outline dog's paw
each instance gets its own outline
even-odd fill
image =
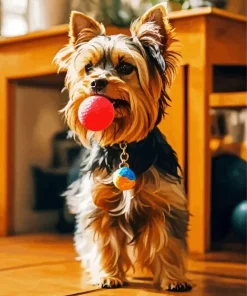
[[[167,289],[166,290],[173,292],[187,292],[191,290],[192,290],[192,285],[188,283],[184,282],[171,282],[167,285]]]
[[[101,279],[100,286],[102,288],[106,288],[111,289],[109,288],[115,289],[113,288],[118,288],[122,287],[125,283],[120,279],[115,277],[105,277]]]

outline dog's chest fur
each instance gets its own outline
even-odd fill
[[[91,192],[94,186],[94,182],[90,174],[84,176],[76,194],[67,194],[68,198],[73,196],[76,201],[73,205],[77,213],[77,227],[75,237],[75,244],[77,251],[81,258],[90,258],[97,255],[102,247],[106,245],[111,245],[111,248],[115,248],[115,242],[118,241],[116,253],[122,247],[127,246],[128,252],[132,250],[129,256],[133,262],[138,259],[141,253],[141,245],[149,246],[151,250],[156,250],[167,243],[168,237],[173,237],[180,240],[186,249],[186,241],[185,241],[188,224],[188,219],[187,202],[181,184],[173,179],[173,183],[169,181],[153,166],[143,173],[146,182],[130,201],[129,207],[126,212],[119,214],[115,212],[107,211],[99,208],[94,204]],[[116,206],[123,201],[124,195],[128,193],[123,192],[119,196]],[[124,202],[128,202],[127,198]]]
[[[112,181],[112,172],[118,168],[121,150],[117,147],[102,148],[98,146],[94,146],[92,150],[86,152],[82,158],[82,162],[81,171],[82,175],[68,190],[66,194],[69,207],[73,212],[77,214],[77,221],[76,244],[79,253],[85,253],[87,248],[91,248],[90,246],[82,247],[84,241],[94,241],[98,231],[105,229],[106,233],[111,229],[117,233],[121,233],[123,237],[123,244],[134,245],[145,230],[149,228],[153,221],[158,220],[162,222],[157,224],[164,226],[155,228],[156,233],[156,237],[164,237],[164,231],[175,237],[184,239],[187,228],[188,217],[187,206],[187,201],[184,194],[179,175],[179,167],[176,155],[173,150],[159,130],[155,128],[146,139],[141,142],[129,145],[127,151],[130,156],[128,163],[137,175],[137,180],[142,179],[142,185],[134,189],[134,191],[120,192],[112,202],[110,197],[108,201],[106,194],[105,206],[111,205],[109,211],[98,207],[94,204],[93,195],[92,193],[96,186],[94,181],[93,174],[96,170],[108,171],[107,184],[99,190],[99,195],[104,195],[105,188],[110,193],[114,188]],[[85,237],[89,235],[91,239]]]

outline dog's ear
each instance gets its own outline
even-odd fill
[[[168,48],[171,42],[172,36],[172,29],[167,17],[167,11],[165,3],[161,3],[154,6],[150,9],[141,17],[134,21],[130,28],[133,37],[135,37],[145,46],[155,45],[159,45],[160,49],[162,53]]]
[[[76,51],[76,45],[82,42],[87,42],[97,36],[105,34],[105,27],[101,24],[91,18],[80,12],[72,11],[71,14],[69,28],[69,32],[70,42],[55,55],[54,61],[58,66],[59,70],[67,70],[70,63],[71,56]]]
[[[71,14],[70,18],[69,31],[70,43],[74,45],[79,42],[86,42],[99,35],[105,34],[105,30],[104,26],[90,17],[89,17],[82,13],[76,11],[72,11]]]

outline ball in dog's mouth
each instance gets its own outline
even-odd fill
[[[112,123],[114,119],[115,113],[115,111],[112,103],[105,97],[95,95],[97,96],[91,96],[84,100],[81,104],[78,110],[78,117],[81,124],[89,130],[94,131],[101,131],[109,127]]]
[[[129,103],[124,100],[120,99],[113,99],[98,95],[94,95],[89,97],[82,102],[78,110],[78,117],[81,124],[89,130],[94,131],[100,131],[104,130],[110,126],[115,118],[120,118],[125,116],[126,111],[129,107]]]

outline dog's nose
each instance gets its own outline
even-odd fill
[[[109,82],[105,79],[97,79],[91,82],[91,87],[93,91],[100,91],[104,89],[108,83]]]

